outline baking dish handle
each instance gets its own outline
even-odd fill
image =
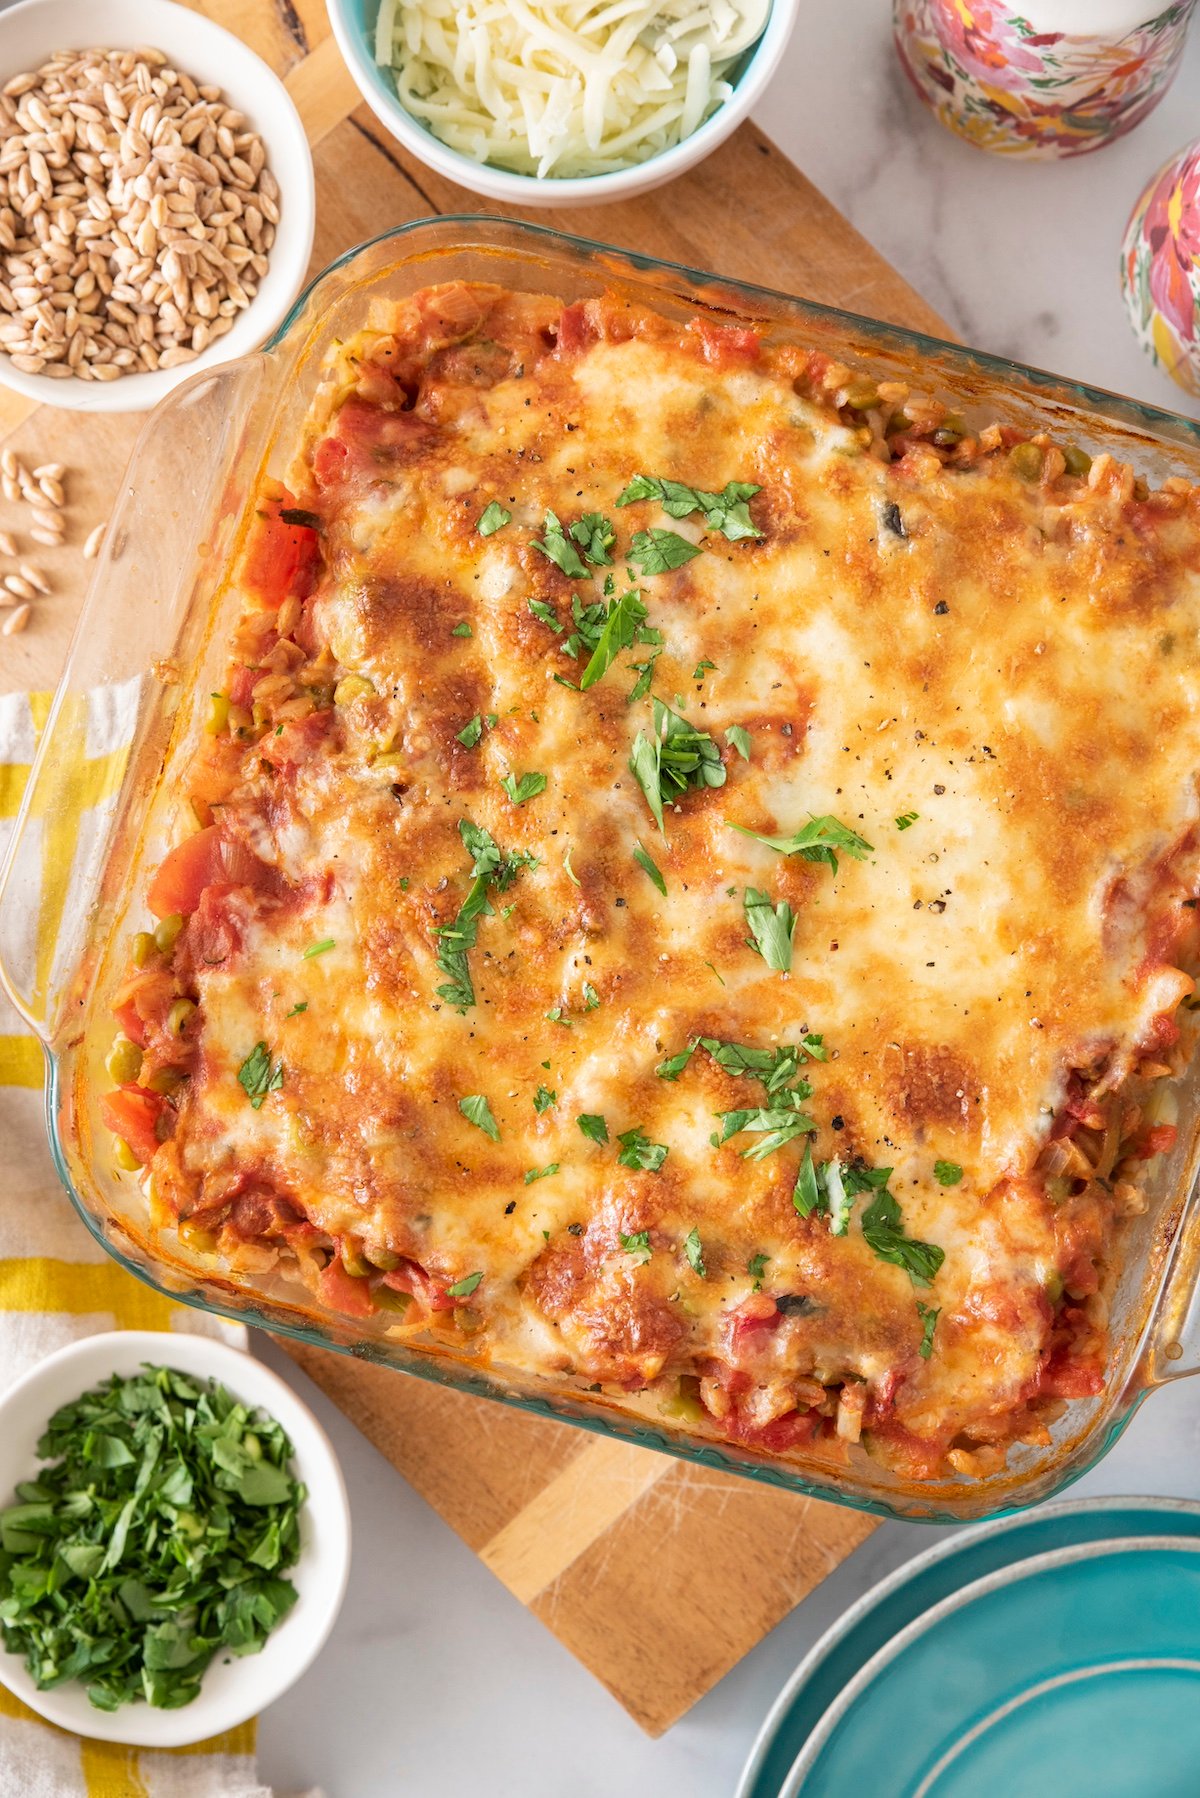
[[[167,735],[179,691],[179,675],[198,654],[203,608],[191,605],[197,583],[217,578],[242,499],[229,477],[268,364],[261,354],[198,374],[175,390],[144,423],[125,473],[57,691],[44,721],[38,696],[15,696],[17,733],[38,744],[9,841],[0,828],[0,980],[21,1016],[50,1045],[77,993],[76,978],[105,909],[104,873],[115,831],[127,808],[148,735]]]

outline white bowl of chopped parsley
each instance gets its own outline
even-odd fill
[[[246,1721],[283,1693],[308,1668],[333,1627],[345,1591],[350,1559],[350,1521],[345,1486],[330,1442],[311,1412],[280,1378],[249,1355],[203,1335],[117,1332],[87,1337],[50,1356],[0,1398],[0,1683],[49,1721],[78,1734],[154,1748],[189,1745]]]

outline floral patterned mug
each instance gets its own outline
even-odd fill
[[[1003,0],[893,0],[894,32],[901,63],[916,90],[944,125],[979,147],[1004,154],[1040,158],[1068,157],[1098,148],[1132,129],[1154,108],[1177,71],[1195,0],[1160,1],[1157,16],[1145,18],[1155,0],[1016,0],[1012,7]]]
[[[1137,337],[1150,356],[1189,392],[1200,396],[1200,143],[1199,139],[1170,160],[1146,187],[1130,218],[1122,248],[1121,277],[1125,300]]]

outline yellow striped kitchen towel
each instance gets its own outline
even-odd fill
[[[175,1304],[127,1274],[94,1242],[58,1181],[47,1145],[43,1116],[41,1047],[0,993],[0,1350],[0,1390],[55,1348],[86,1334],[116,1328],[199,1331],[244,1343],[245,1330]],[[83,1740],[45,1723],[0,1687],[0,1798],[272,1798],[256,1778],[254,1723],[188,1749],[161,1752]],[[131,722],[119,704],[98,705],[83,736],[76,818],[34,821],[33,829],[42,831],[41,880],[18,898],[39,968],[52,966],[55,937],[70,893],[75,847],[88,832],[89,815],[111,798],[121,775]],[[0,862],[4,856],[37,741],[49,710],[49,695],[0,696]]]

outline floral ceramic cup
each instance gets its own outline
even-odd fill
[[[943,124],[980,148],[1009,155],[1045,159],[1077,155],[1106,144],[1136,126],[1159,101],[1177,70],[1195,0],[1176,0],[1148,19],[1144,16],[1155,0],[1018,0],[1019,10],[1001,0],[893,0],[895,38],[901,62],[914,88]]]
[[[1121,269],[1123,294],[1137,338],[1149,355],[1189,392],[1200,396],[1200,143],[1199,139],[1164,166],[1146,188],[1131,215],[1123,243]]]

